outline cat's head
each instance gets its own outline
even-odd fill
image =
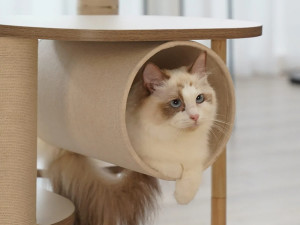
[[[152,63],[147,64],[143,72],[144,85],[150,94],[150,101],[153,101],[154,107],[156,107],[156,111],[167,124],[175,128],[190,130],[194,130],[204,125],[208,125],[211,126],[215,117],[217,105],[215,92],[207,80],[206,63],[206,52],[201,52],[191,67],[183,67],[172,70],[163,70]]]

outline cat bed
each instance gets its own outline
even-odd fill
[[[167,177],[152,169],[138,156],[132,146],[127,132],[125,115],[127,98],[132,84],[136,76],[140,76],[146,63],[150,60],[161,68],[172,69],[182,66],[189,66],[202,51],[207,51],[207,70],[209,74],[209,82],[216,91],[218,103],[218,112],[217,120],[222,122],[216,122],[210,138],[211,153],[206,163],[206,167],[211,165],[224,148],[231,134],[234,120],[235,108],[234,90],[230,75],[225,64],[219,56],[210,49],[199,43],[190,41],[152,42],[121,42],[117,43],[91,42],[74,42],[52,41],[42,40],[39,45],[39,77],[38,110],[38,136],[51,144],[81,154],[105,161],[119,166],[167,180],[175,180],[171,177]]]

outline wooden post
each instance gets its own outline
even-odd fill
[[[78,3],[78,14],[83,15],[109,15],[118,14],[118,0],[79,0]]]
[[[33,39],[29,39],[6,37],[0,37],[0,225],[7,225],[15,224],[22,225],[31,225],[36,224],[36,167],[37,117],[37,40]]]
[[[221,154],[213,165],[212,168],[212,190],[211,211],[211,225],[226,225],[226,147]],[[226,40],[212,40],[211,45],[212,50],[214,50],[224,61],[226,64]]]

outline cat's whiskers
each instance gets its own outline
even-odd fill
[[[215,123],[212,125],[218,130],[223,133],[225,133],[229,131],[230,129],[230,125],[226,124],[220,124],[222,125]]]
[[[220,132],[224,134],[229,130],[232,124],[221,120],[216,119],[202,118],[202,121],[211,121],[213,122],[212,127],[213,127]]]
[[[220,114],[216,113],[215,115],[219,117],[221,117],[225,118],[227,116],[223,114]]]
[[[233,123],[229,123],[225,121],[217,119],[213,118],[215,119],[205,118],[206,117],[202,118],[200,118],[204,121],[210,121],[222,124],[222,125],[231,126],[232,124]]]
[[[217,129],[215,130],[219,130],[218,131],[224,134],[227,133],[225,132],[229,130],[224,127],[222,127],[216,124],[214,124],[211,126]]]
[[[228,123],[228,122],[222,120],[214,119],[214,122],[216,122],[230,126],[231,124],[232,126],[232,123]]]
[[[216,134],[214,133],[212,128],[210,128],[209,131],[211,133],[217,138],[218,138]]]

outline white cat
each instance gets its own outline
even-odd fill
[[[206,71],[206,52],[202,52],[191,67],[192,68],[183,67],[171,70],[162,70],[152,63],[147,64],[143,72],[143,83],[137,81],[132,90],[128,100],[127,113],[127,125],[129,136],[133,146],[141,158],[154,169],[169,177],[177,178],[176,184],[175,197],[178,203],[183,204],[189,203],[194,197],[200,184],[203,170],[204,163],[207,158],[209,151],[208,138],[215,119],[217,107],[216,94],[212,87],[208,83]],[[143,85],[146,91],[142,92]]]

